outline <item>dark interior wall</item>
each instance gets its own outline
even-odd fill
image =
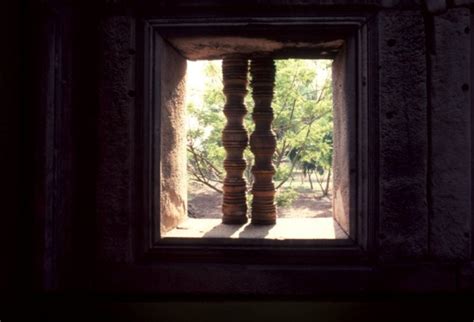
[[[51,6],[31,2],[25,9],[26,20],[31,19],[32,25],[24,25],[25,59],[24,86],[31,89],[25,100],[26,142],[30,142],[31,150],[26,150],[26,181],[32,180],[24,186],[32,188],[24,196],[27,201],[24,207],[32,207],[25,213],[31,215],[30,230],[32,239],[24,242],[30,250],[33,263],[29,265],[32,289],[51,291],[67,288],[83,288],[88,284],[90,265],[94,258],[97,223],[95,200],[98,162],[97,152],[98,114],[98,66],[99,62],[98,29],[98,16],[83,7]],[[86,16],[90,24],[83,24]]]
[[[104,262],[112,261],[118,263],[131,261],[133,255],[131,242],[132,220],[132,195],[134,151],[134,121],[136,116],[134,67],[136,61],[130,50],[135,50],[134,19],[124,16],[101,16],[97,28],[100,50],[96,52],[98,60],[99,80],[96,90],[99,94],[98,106],[97,141],[98,154],[97,187],[96,195],[97,203],[96,221],[98,232],[97,256]]]
[[[427,195],[427,74],[425,41],[426,37],[421,10],[386,10],[378,14],[378,82],[379,138],[379,174],[380,201],[379,207],[377,244],[379,258],[383,261],[397,261],[403,258],[408,261],[412,259],[423,260],[428,256],[428,231],[429,227]]]
[[[474,67],[473,69],[474,61],[474,32],[471,30],[474,25],[474,8],[471,8],[470,13],[470,18],[471,28],[469,29],[469,33],[471,36],[471,41],[470,39],[471,44],[470,48],[471,52],[470,51],[471,57],[470,63],[471,77],[471,87],[474,82]],[[471,218],[471,258],[474,259],[474,213]],[[474,126],[471,126],[471,165],[474,163],[474,149],[473,142],[472,138],[474,138]],[[474,190],[472,186],[474,179],[474,175],[473,166],[471,166],[471,206],[473,205],[474,201]],[[471,89],[470,94],[471,92],[471,110],[470,108],[471,114],[471,124],[474,124],[474,112],[472,112],[473,108],[474,100],[474,90]]]
[[[468,8],[454,8],[434,17],[432,23],[432,37],[428,43],[429,49],[428,71],[429,77],[428,98],[430,130],[429,136],[430,166],[429,178],[430,192],[430,218],[429,247],[432,258],[448,260],[464,260],[469,258],[471,253],[471,233],[470,229],[472,220],[470,195],[471,187],[471,156],[467,148],[471,143],[470,126],[471,102],[470,92],[471,56],[470,29],[471,31],[470,12]]]
[[[96,273],[106,266],[113,271],[126,272],[135,259],[134,230],[137,224],[133,198],[136,181],[134,167],[141,160],[135,154],[136,114],[142,106],[137,103],[135,57],[137,50],[136,29],[142,14],[204,16],[246,15],[319,15],[336,11],[340,14],[361,12],[371,16],[375,37],[376,60],[369,62],[375,72],[376,110],[381,121],[376,125],[380,149],[378,212],[374,214],[376,247],[374,259],[362,264],[347,264],[343,258],[337,269],[323,268],[336,278],[349,270],[363,273],[355,274],[360,292],[381,291],[472,291],[474,287],[472,257],[471,165],[472,49],[472,11],[463,5],[436,12],[429,12],[415,1],[342,1],[311,1],[291,6],[281,1],[273,1],[264,9],[246,2],[237,5],[216,1],[202,3],[180,2],[139,3],[116,2],[99,6],[93,10],[85,5],[35,3],[26,8],[10,8],[10,12],[21,11],[33,21],[30,27],[22,29],[21,42],[9,32],[4,34],[16,50],[4,52],[2,68],[17,84],[5,97],[5,105],[10,107],[1,131],[10,137],[7,147],[13,152],[5,175],[12,188],[6,199],[19,216],[7,218],[5,227],[12,227],[4,244],[18,243],[7,251],[12,263],[2,275],[2,284],[14,288],[21,284],[29,290],[34,285],[37,292],[60,290],[103,291],[126,292],[121,280],[112,281],[113,287],[102,289]],[[221,269],[229,275],[219,275],[221,293],[289,293],[292,285],[306,286],[310,280],[324,282],[319,265],[297,268],[303,272],[294,284],[280,267],[258,268],[261,288],[243,283],[235,288],[226,279],[245,268],[247,276],[254,276],[244,267],[234,268],[230,265]],[[185,287],[188,282],[194,292],[207,288],[206,275],[218,265],[201,266],[199,279],[174,281],[160,277],[160,267],[146,263],[156,278],[152,285],[165,284],[164,290],[171,293],[174,283]],[[355,289],[355,279],[341,277],[334,289],[341,293]],[[166,268],[171,276],[187,266],[172,264]],[[14,17],[1,21],[9,26],[20,26]],[[27,56],[24,66],[14,59]],[[272,276],[281,287],[276,287],[267,276]],[[135,277],[130,274],[128,283],[132,284]],[[304,294],[312,294],[307,286]]]
[[[2,96],[2,116],[0,120],[0,140],[3,151],[2,156],[3,166],[0,175],[3,179],[4,192],[1,199],[5,214],[16,214],[20,212],[22,198],[27,190],[22,189],[19,179],[23,177],[20,171],[21,167],[23,137],[22,133],[24,122],[22,122],[21,98],[19,94],[22,81],[18,72],[20,68],[21,44],[18,38],[21,34],[21,28],[18,18],[21,14],[21,7],[17,4],[9,3],[0,16],[0,35],[9,45],[9,50],[0,51],[0,92]],[[20,257],[13,248],[7,246],[14,240],[17,244],[19,240],[13,232],[19,229],[21,221],[16,215],[3,215],[0,222],[1,250],[7,259],[0,269],[0,289],[14,286],[13,279],[17,265],[20,261]]]

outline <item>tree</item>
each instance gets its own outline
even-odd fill
[[[311,174],[317,169],[320,176],[326,174],[326,185],[320,187],[324,195],[328,195],[332,160],[332,93],[329,75],[330,69],[330,61],[300,60],[279,60],[277,64],[277,74],[275,95],[273,105],[276,112],[273,128],[277,135],[277,145],[275,157],[277,188],[281,188],[291,177],[298,167],[308,178],[312,189]],[[322,73],[322,77],[317,74],[318,70]]]
[[[314,173],[324,195],[328,194],[331,173],[332,153],[332,94],[329,75],[330,71],[330,61],[289,59],[276,61],[276,71],[275,92],[272,104],[275,115],[273,123],[273,129],[277,137],[277,143],[274,159],[276,171],[275,179],[277,188],[281,188],[293,175],[295,170],[302,170],[312,185],[311,175]],[[221,61],[204,62],[204,89],[201,99],[188,100],[188,164],[190,179],[204,184],[218,192],[222,192],[222,182],[224,174],[223,163],[225,152],[221,142],[221,133],[226,121],[222,112],[225,100],[222,90]],[[249,92],[246,98],[246,104],[249,111],[244,121],[249,134],[253,131],[254,126],[251,116],[253,101]],[[253,154],[247,149],[243,152],[248,165],[245,175],[250,187],[253,179],[250,170],[253,163]]]
[[[190,179],[201,183],[220,193],[224,174],[223,163],[225,152],[221,140],[221,134],[225,123],[225,119],[222,111],[225,101],[222,89],[222,79],[220,61],[211,61],[203,64],[204,82],[204,91],[198,93],[197,99],[192,97],[194,93],[192,88],[187,104],[188,121],[187,126],[188,174],[190,175]]]

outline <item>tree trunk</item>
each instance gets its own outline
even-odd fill
[[[331,175],[331,167],[328,171],[328,175],[327,177],[326,184],[324,192],[324,195],[322,196],[328,196],[329,191],[329,187]]]

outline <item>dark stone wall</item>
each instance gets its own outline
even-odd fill
[[[134,19],[123,16],[109,16],[100,18],[99,29],[100,50],[97,54],[99,58],[99,73],[100,81],[98,85],[99,94],[98,131],[98,162],[97,195],[97,215],[99,232],[98,255],[103,261],[122,262],[128,262],[132,260],[132,243],[131,239],[132,223],[132,208],[131,204],[133,177],[134,126],[135,104],[134,57],[130,54],[130,50],[135,48],[134,39]]]
[[[295,1],[238,2],[210,0],[201,2],[187,1],[104,1],[94,7],[58,1],[31,2],[22,12],[32,23],[22,30],[17,52],[26,52],[28,71],[19,74],[18,87],[7,98],[7,104],[19,107],[19,115],[12,106],[6,117],[14,127],[2,126],[2,132],[13,137],[11,150],[20,149],[17,159],[9,160],[13,175],[23,184],[18,194],[21,205],[7,222],[9,240],[24,240],[6,253],[13,258],[6,274],[14,277],[1,279],[3,290],[23,283],[26,289],[38,291],[71,291],[146,294],[173,293],[188,288],[190,294],[306,294],[363,294],[381,292],[474,292],[472,189],[471,111],[473,96],[473,11],[470,1],[433,1],[427,6],[419,1]],[[137,47],[143,40],[136,32],[142,25],[142,16],[255,16],[268,15],[313,16],[335,13],[341,16],[357,13],[369,16],[373,59],[367,62],[374,73],[371,96],[374,102],[377,154],[377,208],[371,215],[374,247],[368,256],[352,260],[342,256],[332,265],[298,265],[289,261],[288,265],[249,265],[202,263],[191,253],[183,262],[168,263],[138,258],[142,251],[134,235],[141,223],[134,202],[140,184],[136,169],[141,157],[137,154],[138,116],[143,106],[139,97],[137,76],[143,67],[136,57]],[[10,76],[15,66],[8,64],[0,68]],[[15,160],[20,160],[25,172],[15,169]],[[20,87],[25,98],[17,99]],[[4,51],[7,60],[15,60]],[[13,232],[25,237],[13,237]]]
[[[30,191],[20,184],[27,178],[21,173],[21,166],[27,163],[22,161],[22,157],[27,155],[21,147],[25,143],[21,134],[27,125],[22,120],[23,111],[21,107],[23,101],[20,97],[20,88],[23,82],[18,72],[20,69],[21,45],[18,38],[21,34],[20,25],[16,18],[20,15],[21,9],[19,5],[9,3],[0,15],[0,35],[10,46],[9,50],[0,52],[0,92],[2,96],[2,116],[0,120],[0,144],[2,148],[2,167],[1,174],[4,190],[1,200],[5,215],[9,212],[10,216],[0,216],[0,249],[6,260],[0,269],[0,289],[6,289],[15,287],[14,279],[17,275],[17,267],[21,264],[32,264],[19,255],[15,249],[7,246],[13,241],[18,244],[21,240],[13,232],[20,229],[21,224],[29,221],[22,221],[17,214],[26,208],[21,205],[27,200],[26,196]],[[27,251],[27,247],[17,247],[21,251]],[[23,273],[32,273],[23,269]],[[18,287],[23,288],[25,283]],[[28,229],[28,234],[32,232]]]
[[[427,192],[427,92],[426,41],[422,12],[409,10],[388,10],[378,13],[378,58],[377,67],[379,71],[379,143],[380,149],[379,180],[380,198],[378,224],[378,252],[380,260],[397,261],[401,259],[424,259],[428,254],[428,215]]]
[[[431,164],[429,182],[431,194],[430,232],[430,248],[433,258],[448,260],[467,260],[471,254],[471,199],[470,195],[471,187],[471,156],[467,148],[471,140],[470,127],[471,99],[470,94],[472,85],[470,81],[473,66],[471,60],[471,36],[470,11],[466,8],[454,8],[434,17],[430,27],[433,34],[429,46],[429,89],[430,144],[428,148],[430,152]]]

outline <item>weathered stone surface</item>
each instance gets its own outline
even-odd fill
[[[322,35],[318,33],[306,35],[307,41],[300,41],[285,37],[285,41],[281,41],[281,35],[277,32],[268,32],[260,31],[254,36],[250,37],[234,36],[240,32],[238,30],[237,33],[233,32],[226,36],[206,36],[205,31],[202,36],[196,35],[188,36],[178,35],[167,37],[167,40],[184,56],[188,59],[195,60],[206,59],[217,59],[237,53],[249,55],[259,53],[271,54],[274,57],[302,56],[302,57],[313,55],[323,58],[331,58],[332,53],[340,48],[343,43],[342,39],[326,41],[322,40]],[[331,36],[325,35],[327,39]]]
[[[131,205],[132,145],[132,133],[134,102],[134,98],[130,95],[134,89],[134,82],[131,76],[134,65],[134,61],[129,52],[130,48],[134,48],[133,37],[133,19],[126,17],[107,17],[101,22],[100,31],[101,46],[99,92],[100,106],[98,124],[99,152],[97,187],[97,211],[99,223],[99,248],[98,253],[103,261],[125,262],[131,260]]]
[[[31,59],[24,59],[26,73],[17,89],[25,92],[18,105],[7,96],[4,105],[18,112],[23,125],[8,131],[19,134],[12,142],[26,145],[19,158],[24,197],[21,209],[34,210],[25,216],[12,215],[5,226],[9,231],[6,240],[17,240],[38,245],[66,226],[57,241],[70,240],[71,247],[53,243],[47,256],[74,260],[57,270],[44,261],[36,261],[33,246],[12,245],[6,254],[19,254],[7,268],[18,273],[1,281],[18,291],[41,283],[39,271],[49,271],[51,279],[37,289],[41,292],[48,289],[45,285],[58,285],[58,291],[85,290],[137,294],[214,294],[298,295],[398,292],[474,291],[474,263],[468,259],[472,240],[471,186],[468,182],[471,177],[469,153],[472,114],[468,109],[474,100],[472,89],[473,69],[465,55],[473,60],[472,1],[462,0],[446,1],[447,7],[431,17],[429,12],[395,11],[382,9],[379,4],[407,8],[411,0],[352,1],[348,0],[270,0],[267,5],[253,1],[232,2],[219,0],[162,2],[125,0],[130,14],[146,12],[130,10],[138,6],[155,8],[148,16],[168,10],[169,16],[208,17],[226,13],[230,16],[262,17],[262,12],[298,21],[300,16],[312,17],[313,12],[340,14],[340,19],[356,12],[371,18],[360,30],[369,29],[368,43],[358,43],[370,51],[367,83],[357,65],[356,75],[362,75],[360,85],[369,89],[369,113],[367,119],[370,135],[379,133],[369,151],[381,151],[374,163],[381,166],[368,174],[379,175],[379,190],[366,189],[370,200],[379,200],[379,211],[369,212],[369,234],[374,222],[376,249],[359,253],[337,246],[326,249],[323,242],[314,253],[289,242],[290,248],[255,245],[238,247],[208,245],[159,249],[149,256],[154,260],[144,263],[132,262],[132,238],[132,229],[139,228],[140,220],[135,220],[131,196],[140,192],[132,182],[133,168],[143,157],[134,146],[142,132],[140,128],[133,128],[140,105],[134,103],[133,18],[110,16],[118,11],[98,10],[103,18],[100,30],[88,19],[73,19],[70,33],[63,33],[63,25],[51,29],[51,45],[32,33],[30,37],[16,37]],[[176,179],[170,175],[184,173],[182,160],[173,160],[172,152],[160,150],[161,138],[169,145],[181,142],[172,131],[179,130],[181,121],[171,124],[162,123],[172,130],[169,134],[158,125],[154,138],[161,162],[163,181],[156,180],[157,190]],[[181,83],[177,75],[183,72],[179,63],[169,63],[163,89],[169,103],[162,116],[176,112],[174,100]],[[62,212],[63,206],[54,208],[55,220],[43,220],[45,200],[80,208],[69,213]],[[38,98],[33,92],[43,92],[47,101],[59,105],[56,113],[45,113]],[[54,160],[65,160],[70,152],[73,158],[71,173],[54,178],[49,174],[67,169]],[[63,15],[62,6],[55,1],[55,7],[32,12],[28,16],[56,14]],[[31,193],[53,178],[58,188],[40,191],[42,199],[33,199]],[[6,65],[19,51],[8,31],[5,39],[14,55],[4,52]],[[62,93],[71,100],[71,121],[64,123]],[[45,79],[45,68],[58,75],[58,82],[39,86],[35,81]],[[41,160],[30,169],[34,155],[44,158],[51,160],[51,171],[43,174]],[[183,214],[182,189],[169,204]],[[466,9],[452,10],[454,6],[471,6],[470,26],[464,25]],[[433,306],[424,310],[432,315],[445,308],[445,303]],[[36,19],[28,19],[26,31],[38,28]],[[50,138],[35,138],[35,133],[56,133]],[[81,198],[76,196],[88,189],[94,197]],[[16,74],[12,68],[1,68],[5,75]],[[73,132],[73,139],[61,138],[61,133]],[[62,39],[70,43],[67,47],[55,47]],[[138,79],[142,78],[146,67],[135,71]],[[377,265],[372,262],[372,255],[382,260]],[[94,45],[99,30],[100,48]],[[357,112],[358,121],[368,115]],[[46,116],[54,118],[54,122],[44,122]],[[412,0],[420,5],[430,0]],[[32,213],[43,223],[37,225]],[[89,139],[97,140],[86,148]],[[468,46],[463,38],[471,36]],[[14,23],[6,20],[5,28]],[[32,144],[46,139],[45,144]],[[414,304],[412,310],[422,311]],[[57,191],[63,186],[69,191]],[[343,171],[351,172],[349,165]],[[40,42],[41,46],[27,43]]]
[[[419,258],[427,254],[428,238],[428,213],[426,193],[427,160],[426,87],[426,71],[425,38],[423,19],[419,11],[391,11],[387,10],[378,14],[379,40],[379,59],[378,63],[379,75],[379,128],[380,132],[379,143],[380,150],[379,169],[379,190],[378,247],[379,257],[382,261],[406,258]]]
[[[431,63],[430,95],[431,109],[430,117],[431,125],[431,200],[432,211],[430,221],[430,252],[432,256],[445,259],[465,259],[470,257],[471,201],[470,191],[471,187],[470,126],[470,67],[470,14],[469,9],[463,8],[451,9],[445,13],[434,17],[434,45],[433,52],[430,57]]]
[[[456,6],[467,6],[471,5],[470,6],[474,5],[474,0],[453,0],[453,5]]]
[[[356,110],[355,80],[354,75],[355,75],[354,64],[348,61],[349,57],[346,45],[333,62],[332,70],[333,84],[334,143],[333,150],[333,205],[334,217],[341,227],[347,234],[351,234],[350,227],[350,216],[355,215],[356,211],[354,204],[355,183],[356,155],[355,127],[354,123]]]
[[[424,1],[439,1],[437,0],[270,0],[263,2],[257,2],[253,0],[242,0],[238,1],[220,0],[208,0],[204,1],[186,0],[178,0],[172,1],[172,5],[164,1],[147,0],[143,1],[127,0],[102,0],[96,2],[100,5],[112,10],[124,10],[124,8],[136,7],[148,9],[152,8],[161,9],[172,9],[179,8],[184,9],[191,8],[195,9],[208,8],[218,8],[222,7],[226,8],[261,9],[268,9],[268,7],[289,7],[293,9],[301,7],[303,8],[314,7],[327,7],[370,8],[379,7],[383,8],[404,7],[421,7]],[[59,3],[63,2],[68,4],[72,1],[64,0],[44,0],[44,2]],[[473,1],[471,0],[453,0],[456,1]]]
[[[437,292],[452,292],[456,290],[456,282],[458,271],[457,265],[452,263],[444,264],[436,264],[425,262],[420,262],[409,264],[396,264],[377,267],[376,272],[373,277],[373,289],[383,292],[391,291],[400,292],[420,293]]]
[[[474,192],[473,188],[474,178],[474,148],[473,144],[474,132],[474,111],[473,107],[474,101],[474,90],[471,89],[471,124],[470,122],[471,130],[471,190],[471,230],[470,228],[471,236],[471,260],[474,260],[474,214],[472,211],[472,205],[474,201]],[[474,32],[471,30],[469,30],[471,37],[471,48],[470,46],[471,51],[470,56],[471,66],[470,71],[471,69],[471,74],[470,78],[471,82],[471,87],[474,83],[474,69],[472,65],[474,62]],[[470,19],[471,29],[474,25],[474,10],[471,9]]]
[[[472,261],[464,264],[460,267],[459,271],[458,284],[459,289],[463,291],[469,291],[474,294],[474,262]]]
[[[175,227],[187,217],[187,190],[186,147],[185,88],[186,60],[171,47],[164,42],[160,42],[161,69],[161,139],[155,138],[156,144],[161,144],[161,148],[158,145],[153,148],[161,150],[161,164],[155,164],[155,168],[160,168],[160,183],[161,187],[160,206],[160,212],[161,216],[160,225],[161,232],[169,231]],[[155,162],[158,162],[159,158],[155,158]]]
[[[445,0],[430,0],[425,2],[427,10],[431,13],[438,13],[443,11],[446,10],[447,6],[447,1]]]
[[[230,294],[241,295],[285,295],[290,296],[301,295],[312,296],[322,294],[358,294],[368,288],[370,279],[371,269],[367,267],[358,265],[350,267],[338,266],[325,266],[301,265],[297,267],[286,265],[243,265],[239,263],[228,264],[206,263],[204,264],[178,265],[174,264],[144,265],[136,265],[132,268],[123,265],[103,266],[98,270],[99,278],[99,291],[108,293],[157,294],[193,294],[226,296]]]

